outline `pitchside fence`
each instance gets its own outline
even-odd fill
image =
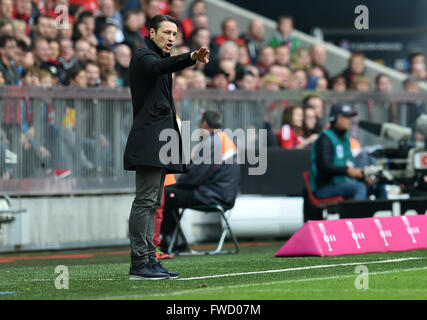
[[[27,87],[1,87],[0,92],[0,191],[13,195],[95,194],[126,193],[134,191],[133,173],[123,171],[123,153],[126,143],[127,136],[132,124],[132,107],[129,89],[86,89],[59,87],[55,88]],[[217,110],[224,116],[224,127],[233,130],[242,129],[247,133],[250,128],[258,130],[267,128],[270,133],[267,143],[273,145],[272,141],[280,127],[283,109],[292,104],[301,104],[302,100],[309,92],[283,92],[262,91],[250,92],[240,91],[226,92],[213,90],[196,90],[178,91],[174,92],[177,110],[184,127],[192,132],[198,127],[201,115],[206,110]],[[360,114],[355,120],[351,134],[364,146],[389,143],[359,129],[357,125],[359,120],[367,120],[379,123],[392,122],[405,126],[413,127],[417,115],[423,112],[427,101],[427,93],[395,93],[391,94],[348,92],[343,93],[323,92],[322,96],[325,102],[323,123],[327,122],[330,105],[340,102],[351,104]],[[257,135],[247,136],[246,140],[257,139]],[[191,146],[196,145],[198,141],[191,141]]]

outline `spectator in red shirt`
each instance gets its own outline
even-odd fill
[[[298,149],[305,148],[311,141],[303,138],[304,134],[303,129],[303,121],[304,117],[303,108],[300,106],[288,106],[284,111],[282,117],[282,125],[278,135],[279,143],[282,148],[289,149]]]
[[[246,43],[244,39],[239,37],[240,31],[239,33],[239,28],[238,24],[236,20],[232,18],[226,18],[222,23],[222,34],[214,38],[212,50],[211,55],[215,55],[215,52],[217,52],[219,47],[228,41],[232,41],[238,45],[242,45]]]

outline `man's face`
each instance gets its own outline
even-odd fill
[[[34,54],[37,60],[38,58],[39,62],[47,62],[50,56],[50,49],[49,44],[47,41],[43,40],[42,41],[38,41],[35,47],[35,51]]]
[[[390,92],[392,88],[392,86],[389,78],[385,76],[384,76],[380,78],[378,82],[378,90],[382,92]]]
[[[207,29],[202,29],[196,34],[194,38],[194,42],[197,43],[200,47],[202,46],[209,47],[210,41],[210,31]]]
[[[16,0],[15,5],[16,10],[18,14],[27,14],[31,13],[31,0]]]
[[[352,58],[351,63],[351,70],[356,74],[362,74],[364,70],[364,58],[360,56],[356,56]]]
[[[267,67],[271,66],[275,61],[275,52],[273,48],[271,47],[264,47],[261,51],[258,58],[259,62],[262,66]]]
[[[231,19],[232,20],[228,20],[224,25],[224,30],[223,30],[225,38],[229,40],[233,40],[237,39],[239,34],[239,30],[238,25],[236,21]]]
[[[115,5],[113,0],[104,0],[101,2],[100,9],[103,16],[108,18],[113,16],[114,14],[115,9]]]
[[[180,18],[184,10],[184,4],[182,0],[175,0],[171,2],[170,7],[170,11],[175,17]]]
[[[282,65],[286,65],[289,63],[290,57],[290,51],[288,47],[284,46],[281,46],[276,49],[275,50],[275,57],[278,64]]]
[[[131,51],[129,47],[125,45],[119,45],[116,49],[116,60],[119,64],[125,68],[128,68],[131,60]]]
[[[112,26],[108,26],[103,32],[102,35],[101,35],[104,42],[108,45],[114,45],[116,40],[116,34],[117,30],[116,27]]]
[[[287,88],[287,87],[289,83],[290,70],[288,68],[283,66],[273,65],[270,69],[269,73],[276,75],[280,80],[282,87]]]
[[[314,63],[321,66],[325,63],[326,57],[326,48],[321,45],[316,45],[313,47],[312,54],[312,58]]]
[[[75,56],[78,60],[82,61],[86,61],[87,60],[87,56],[90,49],[90,45],[87,41],[81,40],[75,44]]]
[[[258,40],[262,40],[264,36],[265,30],[263,22],[260,20],[253,20],[250,26],[250,31],[253,37]]]
[[[136,14],[131,14],[125,22],[125,26],[131,31],[134,32],[136,32],[145,24],[140,22],[144,21],[141,18],[142,15]]]
[[[47,17],[45,17],[41,16],[38,21],[37,28],[38,33],[42,36],[47,37],[48,37],[49,33],[49,20],[51,20]]]
[[[152,28],[150,28],[150,37],[156,44],[164,53],[170,53],[171,49],[172,49],[177,37],[177,26],[175,23],[168,21],[161,22],[157,32]]]
[[[16,41],[14,40],[8,40],[6,43],[4,48],[0,49],[0,54],[9,60],[14,60],[16,57],[16,47],[17,49]]]
[[[285,18],[286,19],[282,19],[279,23],[279,30],[282,35],[287,36],[292,32],[293,28],[293,23],[291,19]]]
[[[98,64],[101,70],[101,71],[110,70],[114,70],[115,64],[115,57],[113,52],[106,51],[102,51],[98,53]]]
[[[348,116],[345,116],[341,114],[339,114],[335,123],[335,127],[338,129],[346,131],[349,131],[351,127],[352,121],[352,117]]]
[[[100,76],[100,71],[98,66],[93,64],[88,64],[85,69],[87,77],[88,85],[96,85]]]
[[[67,61],[73,56],[74,52],[71,40],[67,39],[63,39],[60,43],[61,57]]]
[[[156,15],[161,14],[160,3],[158,0],[152,0],[154,1],[150,1],[148,5],[144,6],[144,10],[146,14],[150,19]]]
[[[12,17],[13,8],[13,4],[12,0],[3,0],[1,1],[0,10],[1,14],[5,17]]]

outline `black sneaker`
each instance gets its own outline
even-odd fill
[[[164,273],[168,274],[170,279],[175,279],[180,277],[180,274],[176,272],[169,271],[163,267],[160,263],[161,262],[156,262],[151,264],[153,270],[154,270],[157,272]]]
[[[130,266],[129,276],[129,280],[158,280],[167,279],[169,278],[169,274],[153,268],[152,264],[147,263],[134,267]]]

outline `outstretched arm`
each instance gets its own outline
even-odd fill
[[[160,75],[164,74],[177,72],[193,65],[198,61],[205,63],[208,63],[208,58],[209,50],[203,47],[199,49],[199,50],[165,58],[160,58],[155,54],[151,52],[144,51],[136,52],[132,59],[131,63],[132,67],[141,72],[154,75]]]

